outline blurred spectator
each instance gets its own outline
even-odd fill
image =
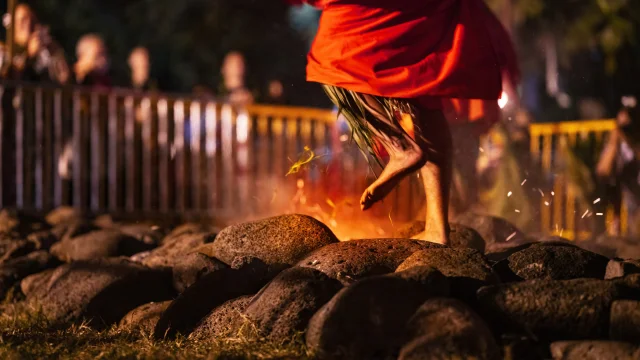
[[[27,50],[27,54],[28,58],[26,72],[26,79],[32,81],[42,81],[49,80],[63,84],[69,82],[70,72],[62,47],[56,42],[52,38],[49,33],[49,29],[45,26],[37,25],[28,43]]]
[[[274,79],[269,82],[267,92],[267,96],[264,101],[268,104],[281,105],[286,105],[287,103],[284,92],[284,86],[280,80]]]
[[[151,66],[149,53],[147,49],[143,47],[136,47],[131,52],[128,59],[128,63],[131,74],[131,84],[134,89],[139,90],[150,90],[156,87],[151,80],[150,75]]]
[[[600,182],[605,201],[603,204],[612,204],[616,210],[613,226],[609,227],[611,235],[620,235],[620,207],[624,203],[628,209],[629,219],[633,219],[638,212],[640,200],[640,109],[635,104],[632,106],[624,106],[617,115],[617,128],[611,132],[602,152],[596,167],[596,174]],[[637,229],[631,229],[632,235],[638,236]]]
[[[246,68],[244,58],[242,54],[238,52],[230,52],[224,59],[221,71],[223,76],[224,91],[228,102],[237,105],[248,105],[254,103],[254,98],[250,91],[246,88],[245,83]]]
[[[108,75],[109,67],[109,61],[105,45],[102,38],[95,34],[89,34],[81,37],[76,46],[76,51],[77,61],[74,66],[74,70],[77,84],[94,87],[111,87],[111,80]]]

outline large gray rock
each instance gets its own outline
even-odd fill
[[[597,252],[602,253],[607,256],[613,258],[615,257],[623,259],[640,259],[640,245],[635,239],[617,236],[611,236],[604,234],[591,241],[583,243],[593,251],[599,250]]]
[[[121,329],[132,331],[137,330],[142,332],[145,334],[151,334],[162,314],[168,307],[172,301],[165,301],[163,302],[154,302],[142,305],[134,309],[128,313],[120,320],[119,325]]]
[[[610,323],[610,339],[620,341],[624,341],[637,344],[640,344],[640,302],[628,300],[620,300],[614,302],[611,308]]]
[[[166,229],[158,225],[154,224],[137,223],[135,224],[125,224],[117,226],[117,230],[127,235],[135,238],[143,243],[155,246],[159,245],[167,233]]]
[[[202,341],[213,340],[228,337],[235,335],[246,322],[246,318],[243,312],[252,300],[253,295],[247,295],[228,301],[217,307],[203,319],[189,336],[189,340],[204,340]]]
[[[211,272],[229,267],[227,265],[214,258],[212,258],[200,253],[192,253],[181,256],[176,259],[173,265],[173,284],[178,293],[181,293],[203,276]]]
[[[612,279],[624,277],[628,275],[635,274],[640,274],[640,260],[629,260],[611,259],[607,265],[605,276],[605,279]]]
[[[482,253],[485,251],[485,241],[479,233],[470,227],[454,223],[450,223],[449,246],[453,248],[467,248],[474,249]],[[424,231],[426,222],[419,220],[420,221],[415,221],[409,225],[396,231],[392,236],[399,238],[412,238]]]
[[[207,255],[215,257],[228,264],[238,256],[249,256],[257,258],[269,265],[293,265],[313,251],[324,246],[339,242],[335,236],[327,226],[308,216],[302,215],[284,215],[257,221],[230,226],[221,231],[214,243],[210,245],[210,252],[206,252]],[[204,252],[201,248],[199,251]]]
[[[26,297],[27,299],[38,298],[43,297],[47,290],[49,280],[55,271],[56,270],[52,268],[41,272],[35,273],[24,278],[20,283],[20,287],[22,292]]]
[[[326,246],[310,254],[299,262],[298,266],[314,268],[347,285],[365,277],[390,273],[394,272],[399,265],[415,252],[432,248],[443,248],[443,246],[424,241],[401,239],[364,239],[362,240],[354,240],[337,243]]]
[[[239,297],[256,293],[277,274],[267,265],[255,258],[248,259],[238,258],[232,264],[232,268],[223,268],[209,273],[203,276],[196,282],[177,297],[163,314],[154,331],[154,337],[158,339],[175,337],[178,333],[189,335],[206,315],[219,306],[228,301]]]
[[[554,360],[620,360],[636,360],[640,358],[640,350],[637,346],[627,343],[611,341],[564,341],[551,344],[551,352]]]
[[[464,304],[453,299],[440,298],[429,300],[422,305],[412,317],[408,324],[408,342],[401,348],[399,360],[442,359],[500,359],[500,351],[491,332],[482,319]]]
[[[215,233],[208,232],[204,233],[186,233],[181,235],[177,235],[163,241],[161,246],[151,251],[140,260],[145,265],[151,267],[173,267],[178,260],[183,256],[197,251],[196,249],[201,245],[213,242],[216,237]]]
[[[99,328],[106,325],[114,324],[124,317],[128,312],[145,303],[170,299],[173,295],[173,291],[169,272],[151,269],[122,258],[110,258],[88,261],[80,261],[58,267],[50,276],[43,291],[36,296],[31,296],[29,300],[34,306],[41,307],[44,314],[50,319],[55,322],[67,323],[84,319],[88,320],[90,325]]]
[[[28,235],[30,233],[49,229],[51,227],[42,217],[25,211],[4,208],[4,209],[0,210],[0,233],[11,234],[21,237]]]
[[[610,307],[613,302],[624,294],[618,285],[610,281],[585,279],[559,281],[549,280],[536,280],[485,287],[478,290],[478,298],[483,309],[482,316],[501,329],[506,329],[533,334],[541,339],[553,340],[582,339],[597,339],[607,335]]]
[[[195,223],[189,222],[180,225],[171,230],[161,241],[162,244],[169,242],[173,242],[177,238],[187,235],[199,234],[204,233],[216,233],[215,229],[210,226],[205,225],[200,223]]]
[[[45,270],[53,267],[59,264],[58,260],[45,251],[37,251],[25,256],[9,260],[0,266],[0,299],[4,298],[7,293],[14,285],[19,283],[23,279],[28,276]]]
[[[456,217],[454,222],[471,228],[478,232],[485,242],[485,253],[490,253],[499,252],[505,249],[523,244],[529,242],[524,235],[516,226],[501,218],[478,214],[471,212],[467,212]]]
[[[151,249],[154,245],[146,244],[133,237],[124,234],[115,230],[101,230],[92,232],[76,237],[59,242],[52,246],[51,253],[60,259],[67,262],[122,256],[129,256]]]
[[[569,244],[559,243],[538,243],[512,254],[508,259],[508,265],[512,272],[522,279],[527,280],[541,279],[552,280],[567,280],[581,278],[588,278],[603,279],[609,259],[605,257]]]
[[[77,209],[72,207],[66,206],[62,206],[57,208],[50,211],[45,217],[47,223],[54,227],[58,225],[70,223],[78,221],[81,219],[81,212]]]
[[[498,284],[500,280],[485,257],[476,250],[470,249],[465,249],[435,248],[433,249],[423,250],[416,252],[405,260],[397,269],[398,272],[403,271],[416,266],[429,266],[434,268],[450,279],[451,283],[451,290],[452,296],[459,298],[467,302],[474,302],[476,298],[476,292],[482,286]]]
[[[342,288],[342,284],[338,281],[329,277],[321,272],[310,268],[294,267],[282,272],[260,291],[253,299],[244,312],[248,319],[256,326],[259,333],[271,341],[278,342],[290,341],[296,334],[304,332],[312,316]]]
[[[430,298],[435,297],[447,296],[449,289],[448,280],[433,268],[415,267],[404,272],[368,278],[357,282],[350,286],[344,288],[316,313],[310,321],[306,337],[306,343],[309,349],[321,358],[348,359],[386,358],[395,354],[404,341],[405,335],[404,331],[406,323],[420,305]]]

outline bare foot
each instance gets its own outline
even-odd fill
[[[435,232],[431,232],[427,233],[428,232],[424,231],[412,237],[412,239],[426,241],[447,246],[448,244],[449,246],[449,240],[448,236],[440,233]]]
[[[379,177],[365,190],[360,200],[361,208],[363,211],[368,209],[377,202],[381,200],[389,194],[398,184],[404,177],[423,166],[426,161],[422,151],[417,147],[413,149],[406,150],[399,154],[391,157],[390,161],[383,170]]]

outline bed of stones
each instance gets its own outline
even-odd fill
[[[302,338],[313,355],[322,359],[640,359],[640,244],[629,239],[604,237],[574,244],[561,238],[530,238],[504,220],[476,214],[466,214],[457,218],[451,232],[451,247],[407,239],[424,225],[420,224],[401,230],[394,239],[367,239],[339,242],[327,226],[305,215],[287,215],[231,226],[220,231],[204,224],[188,223],[174,227],[151,223],[126,224],[105,218],[85,219],[69,208],[60,208],[42,217],[6,210],[0,211],[0,296],[7,301],[23,301],[38,307],[50,320],[63,323],[84,322],[97,329],[113,326],[144,329],[158,339],[186,336],[189,341],[207,341],[247,332],[276,343]]]

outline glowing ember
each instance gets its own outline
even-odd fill
[[[601,199],[599,198],[595,200],[594,200],[593,204],[595,204],[599,203]]]
[[[545,206],[549,206],[551,204],[547,201],[544,202]]]
[[[300,189],[304,188],[304,180],[302,179],[298,179],[297,181],[297,185],[298,189]]]
[[[509,197],[511,197],[513,193],[510,191],[509,191],[507,195]]]
[[[349,136],[345,134],[343,135],[341,135],[339,139],[341,142],[345,142],[349,140]]]
[[[516,209],[515,210],[516,213],[520,213],[520,210]]]
[[[302,169],[302,167],[308,164],[314,160],[322,156],[316,156],[314,151],[313,151],[307,146],[305,146],[303,153],[299,159],[293,164],[287,173],[286,176],[297,173]]]
[[[524,179],[521,184],[522,187],[527,181],[527,179]]]
[[[479,149],[480,152],[484,153],[484,150],[481,146]]]
[[[589,212],[589,210],[586,210],[584,214],[583,214],[581,218],[584,219],[587,215]]]
[[[542,190],[540,189],[538,189],[539,192],[542,197],[544,197],[544,194]]]
[[[551,195],[554,196],[555,196],[555,192],[553,191],[551,191]]]
[[[596,213],[596,216],[602,216],[605,214],[601,213]]]
[[[507,242],[511,240],[512,238],[516,236],[516,234],[518,233],[514,232],[508,237],[507,237],[505,241]]]

